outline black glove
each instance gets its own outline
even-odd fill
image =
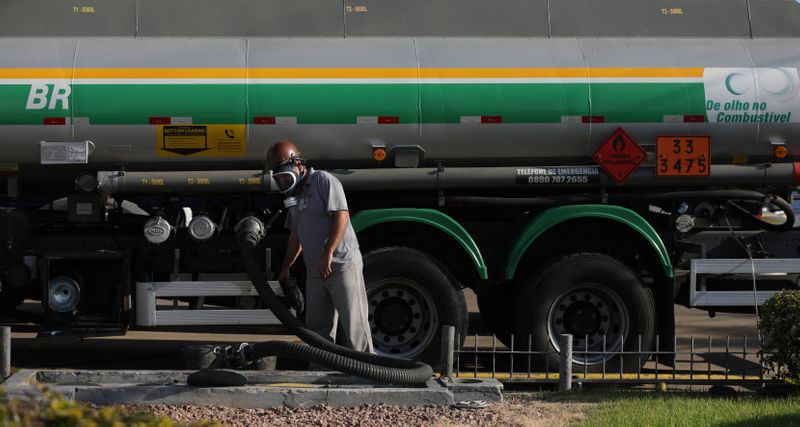
[[[293,278],[287,278],[279,282],[284,294],[284,304],[289,308],[294,308],[297,314],[303,313],[305,304],[304,298],[297,285],[297,280]]]

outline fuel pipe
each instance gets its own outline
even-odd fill
[[[307,328],[281,303],[268,285],[265,277],[256,260],[256,247],[265,235],[266,229],[262,222],[253,216],[247,216],[236,225],[236,234],[241,250],[241,254],[249,278],[265,304],[280,321],[309,346],[290,342],[272,341],[250,344],[244,344],[230,357],[237,360],[230,365],[245,365],[264,357],[279,355],[314,363],[355,376],[380,382],[398,385],[422,385],[432,377],[433,371],[430,365],[413,360],[380,355],[358,351],[336,344]],[[187,381],[190,385],[205,386],[236,385],[242,384],[222,384],[219,376],[208,375],[211,370],[200,370],[190,375]],[[237,377],[228,375],[235,383]]]

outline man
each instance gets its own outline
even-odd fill
[[[273,144],[267,152],[267,167],[273,172],[273,180],[282,192],[294,196],[298,202],[289,208],[285,226],[291,231],[287,245],[286,254],[277,280],[288,278],[290,267],[302,252],[307,271],[306,284],[306,327],[332,340],[336,338],[337,316],[343,328],[345,345],[359,351],[374,352],[369,325],[366,293],[362,271],[363,264],[356,236],[349,219],[349,211],[341,183],[329,173],[307,168],[296,146],[288,141],[280,141]]]

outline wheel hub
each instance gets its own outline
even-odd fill
[[[613,355],[605,356],[600,352],[620,352],[623,347],[623,340],[627,334],[630,321],[626,307],[618,295],[601,284],[585,283],[558,296],[548,314],[548,329],[551,343],[556,349],[560,349],[560,335],[569,334],[573,335],[574,363],[595,365],[613,357]]]
[[[390,297],[379,302],[375,310],[374,318],[379,330],[384,331],[388,334],[393,335],[398,335],[409,329],[413,321],[413,312],[406,301],[397,297]]]
[[[600,312],[595,305],[585,301],[580,301],[570,305],[564,314],[564,320],[566,331],[572,335],[579,336],[594,335],[600,327],[601,323],[601,316]]]
[[[400,277],[382,279],[371,285],[368,291],[369,319],[374,347],[377,352],[405,357],[414,356],[427,346],[432,340],[435,333],[437,318],[432,297],[422,284],[408,278]]]

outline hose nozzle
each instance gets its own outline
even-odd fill
[[[253,248],[266,236],[266,229],[262,221],[253,216],[246,216],[237,223],[235,230],[237,238],[240,243],[249,247]]]

